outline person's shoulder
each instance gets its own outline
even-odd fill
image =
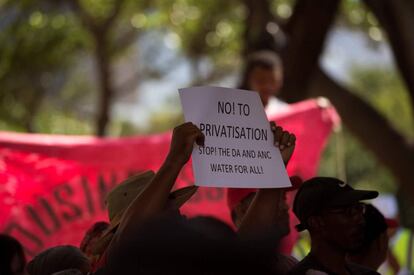
[[[281,254],[277,254],[277,260],[285,263],[289,265],[294,266],[298,264],[299,262],[296,258],[290,255]]]
[[[275,263],[274,267],[276,274],[287,274],[297,265],[299,261],[295,258],[294,257],[289,255],[277,254],[275,258]]]
[[[364,266],[359,265],[354,263],[348,263],[348,267],[350,270],[352,274],[357,275],[379,275],[381,274],[376,271],[371,269]]]
[[[319,265],[316,261],[315,263],[310,256],[306,256],[303,260],[299,262],[292,268],[288,274],[291,275],[316,275],[329,274],[325,272],[321,270],[320,271]]]
[[[275,97],[271,97],[270,96],[269,101],[265,109],[267,115],[273,115],[282,113],[290,110],[290,105],[287,103]]]
[[[316,268],[308,267],[310,266],[297,265],[287,274],[290,275],[328,275],[330,274],[326,272],[318,269]]]

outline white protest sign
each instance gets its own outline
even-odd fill
[[[266,188],[285,187],[291,186],[284,164],[279,151],[273,144],[274,137],[267,119],[259,96],[257,92],[217,87],[193,87],[179,90],[180,97],[186,121],[194,123],[205,135],[205,142],[204,147],[195,145],[192,154],[193,167],[195,176],[195,184],[199,186],[224,187]]]

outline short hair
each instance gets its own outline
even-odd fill
[[[24,253],[23,248],[19,241],[12,237],[4,234],[0,234],[0,274],[13,274],[11,268],[11,264],[14,258],[18,256],[20,266],[18,271],[23,272],[26,262]]]
[[[268,50],[262,50],[253,53],[247,57],[247,59],[243,74],[242,75],[241,83],[239,86],[240,89],[250,89],[248,84],[250,75],[254,68],[258,67],[270,70],[282,69],[283,67],[281,59],[278,54],[272,51]]]
[[[67,245],[62,246],[58,246],[50,248],[42,252],[35,257],[29,262],[27,266],[27,270],[30,275],[35,275],[50,274],[68,269],[75,269],[82,270],[85,268],[90,268],[90,263],[87,257],[83,254],[79,248],[73,246]]]

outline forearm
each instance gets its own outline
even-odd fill
[[[246,237],[261,233],[270,231],[275,225],[275,218],[277,217],[280,210],[281,201],[283,198],[283,191],[280,189],[273,188],[271,189],[259,189],[254,198],[247,212],[244,217],[238,232],[241,237],[246,236]]]
[[[114,237],[110,245],[112,247],[121,241],[122,236],[128,236],[129,232],[149,219],[160,214],[165,210],[170,192],[180,172],[183,165],[171,161],[167,158],[154,177],[144,190],[139,194],[127,209],[124,214]]]
[[[111,243],[111,248],[114,244],[118,243],[122,236],[126,236],[137,227],[149,219],[158,215],[165,211],[169,202],[169,198],[170,192],[182,168],[189,160],[195,143],[202,145],[204,144],[204,136],[200,130],[191,122],[187,122],[174,128],[170,146],[170,150],[166,159],[161,167],[149,184],[145,188],[135,199],[129,206],[123,215],[119,226]]]
[[[128,208],[122,219],[120,230],[129,225],[135,225],[164,211],[167,203],[170,192],[174,185],[182,166],[166,160],[154,177],[144,190],[137,197]]]

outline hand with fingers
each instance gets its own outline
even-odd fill
[[[274,135],[274,145],[279,148],[280,151],[285,165],[288,163],[294,151],[296,143],[296,137],[294,134],[284,130],[282,127],[276,125],[275,121],[271,121],[270,124],[271,129]]]
[[[190,122],[188,122],[178,126],[173,129],[172,139],[170,149],[167,159],[169,161],[176,164],[183,165],[188,162],[192,152],[194,143],[204,147],[204,135],[197,126]]]

